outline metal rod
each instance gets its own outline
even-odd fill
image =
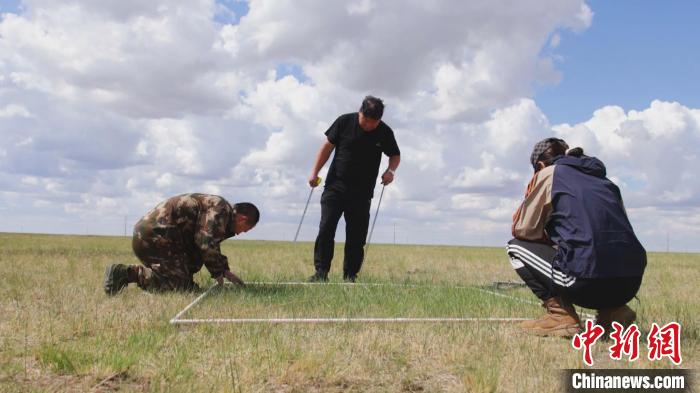
[[[296,242],[306,213],[308,208],[309,203],[315,187],[312,187],[308,196],[305,207],[298,226],[296,233],[294,237],[294,242]]]
[[[169,322],[171,324],[176,324],[180,317],[183,315],[190,309],[198,303],[203,299],[217,286],[218,286],[218,283],[215,283],[203,293],[199,296],[182,310],[175,315]]]
[[[366,254],[368,250],[371,243],[371,239],[378,215],[379,210],[383,196],[386,185],[383,185],[375,214],[371,228],[365,249],[365,254]]]
[[[346,317],[344,318],[217,318],[195,319],[182,319],[174,320],[171,324],[196,324],[219,323],[269,323],[273,324],[278,323],[416,323],[427,322],[431,323],[436,322],[497,322],[495,323],[519,322],[531,319],[518,317],[514,318],[485,317],[481,318],[477,317],[441,317],[411,318],[402,317],[394,318],[370,318],[362,317],[358,318]]]

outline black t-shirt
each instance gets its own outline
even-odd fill
[[[363,130],[359,125],[359,114],[355,112],[342,115],[335,121],[325,133],[330,143],[335,144],[335,153],[329,169],[326,181],[326,187],[342,192],[349,196],[365,198],[372,198],[377,179],[382,152],[388,156],[401,155],[391,128],[383,122],[380,122],[377,128],[369,132]]]

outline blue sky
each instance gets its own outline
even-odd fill
[[[607,105],[619,105],[626,110],[647,108],[653,99],[682,102],[693,107],[700,107],[700,82],[697,75],[700,71],[700,50],[696,50],[700,36],[700,23],[696,22],[700,14],[700,2],[687,0],[666,2],[625,0],[613,1],[594,0],[586,2],[595,14],[593,24],[581,34],[567,30],[560,32],[563,41],[552,51],[559,59],[556,64],[564,78],[556,85],[537,86],[533,97],[552,124],[581,122],[589,118],[594,110]],[[236,18],[223,18],[217,21],[234,24],[249,11],[248,2],[241,0],[217,0],[235,14]],[[280,63],[277,68],[278,77],[291,74],[301,81],[307,80],[300,67],[289,63]],[[17,0],[11,0],[10,9],[16,8]]]
[[[595,14],[592,25],[582,33],[563,31],[561,44],[553,51],[563,59],[556,65],[563,75],[562,82],[554,86],[540,87],[533,97],[552,123],[577,123],[588,119],[594,110],[607,105],[620,105],[626,110],[647,108],[653,99],[681,102],[692,107],[700,107],[700,79],[700,22],[700,1],[634,1],[630,0],[610,1],[593,0],[587,2]]]
[[[241,17],[245,16],[248,13],[249,9],[247,1],[243,0],[216,0],[218,4],[223,6],[230,11],[230,13],[224,14],[220,13],[215,16],[215,21],[219,23],[226,24],[235,24],[239,23]]]
[[[21,1],[19,0],[3,0],[1,1],[0,2],[0,13],[18,13],[20,10]]]

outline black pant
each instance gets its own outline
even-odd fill
[[[346,222],[346,238],[343,270],[345,278],[354,278],[360,270],[364,259],[364,247],[366,240],[370,215],[371,198],[358,198],[358,197],[326,188],[321,196],[321,217],[318,235],[315,243],[314,254],[314,263],[317,274],[326,275],[330,269],[334,253],[334,240],[336,229],[340,218],[343,214]]]
[[[624,305],[632,299],[638,291],[643,277],[629,277],[588,279],[576,278],[565,274],[552,266],[552,262],[556,255],[556,249],[548,245],[514,239],[508,242],[507,251],[516,272],[537,297],[543,301],[554,296],[560,296],[574,304],[591,309],[601,309],[617,307]]]

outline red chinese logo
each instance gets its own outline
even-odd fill
[[[591,352],[591,348],[604,333],[604,329],[598,325],[594,325],[592,320],[586,320],[586,328],[584,332],[577,334],[573,337],[572,344],[573,348],[578,350],[582,349],[584,350],[583,359],[586,365],[591,366],[593,365],[593,361]]]
[[[610,334],[610,338],[614,341],[613,345],[609,347],[609,351],[611,359],[618,360],[622,359],[623,354],[629,356],[629,361],[634,361],[638,359],[639,355],[639,342],[640,332],[636,324],[633,324],[625,330],[623,326],[617,322],[613,322],[612,325],[614,331]]]
[[[652,327],[647,337],[649,351],[648,356],[649,360],[659,360],[667,356],[675,365],[680,365],[682,361],[680,346],[680,333],[681,327],[679,323],[675,322],[671,322],[660,328],[656,323],[652,323]]]
[[[676,322],[672,322],[661,327],[656,323],[652,323],[651,330],[647,336],[648,360],[655,361],[667,357],[675,364],[680,365],[682,361],[680,337],[681,339],[681,324]],[[626,355],[630,361],[638,360],[640,352],[639,348],[640,330],[636,324],[632,324],[626,330],[620,323],[612,322],[613,331],[609,334],[613,344],[608,348],[611,359],[620,360]],[[572,340],[573,349],[583,350],[583,358],[585,365],[593,366],[593,360],[591,348],[604,335],[604,330],[601,326],[594,324],[592,320],[587,320],[585,330],[581,333],[575,335]]]

